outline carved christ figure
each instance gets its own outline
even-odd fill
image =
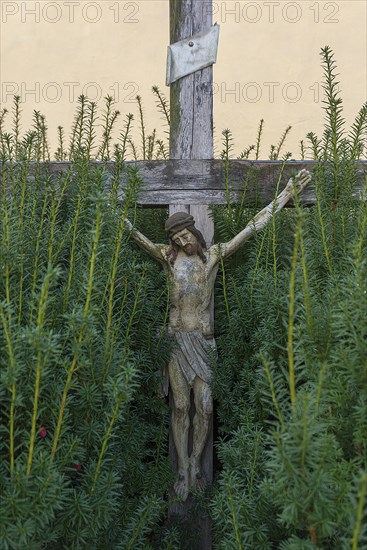
[[[126,220],[127,225],[135,242],[152,257],[160,262],[167,272],[171,282],[168,334],[174,338],[174,347],[168,366],[168,376],[173,398],[172,429],[178,460],[178,476],[174,488],[177,495],[186,500],[190,487],[201,487],[203,482],[200,460],[207,439],[213,407],[210,383],[212,374],[211,367],[216,348],[213,333],[210,306],[219,262],[233,254],[253,235],[265,227],[275,213],[281,209],[293,195],[296,189],[301,190],[312,178],[307,170],[301,170],[294,179],[292,177],[285,188],[274,201],[258,213],[245,228],[227,243],[214,244],[208,248],[202,235],[195,227],[194,219],[189,213],[177,212],[167,219],[165,228],[168,233],[170,244],[155,244],[137,230]],[[189,411],[191,390],[193,392],[195,407],[195,415],[193,421],[193,441],[192,454],[188,456]]]

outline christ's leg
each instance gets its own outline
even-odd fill
[[[190,460],[190,485],[195,485],[203,488],[204,482],[200,465],[201,456],[209,433],[210,421],[213,411],[213,401],[210,386],[205,382],[197,377],[195,378],[193,386],[195,406],[195,414],[193,422],[194,427],[193,438],[193,448]]]
[[[188,446],[188,439],[190,419],[189,420],[190,398],[190,393],[191,389],[182,373],[178,364],[173,356],[169,363],[168,368],[170,384],[173,398],[172,421],[172,429],[178,460],[178,478],[174,487],[176,494],[184,500],[187,498],[189,489],[189,469]]]

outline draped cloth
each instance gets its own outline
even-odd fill
[[[179,331],[174,334],[174,344],[172,353],[172,357],[177,363],[189,386],[191,387],[196,376],[205,382],[209,384],[212,378],[212,370],[211,366],[216,356],[216,346],[214,338],[206,339],[202,333],[198,331],[189,332]],[[165,392],[167,396],[168,385],[166,382],[165,387]]]

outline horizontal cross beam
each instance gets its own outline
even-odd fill
[[[225,162],[221,160],[167,160],[165,161],[133,161],[125,163],[126,167],[132,166],[138,168],[143,184],[138,197],[138,204],[145,206],[162,206],[170,204],[226,204],[229,197],[232,203],[241,201],[245,192],[244,204],[268,204],[274,197],[277,183],[283,162],[268,160],[264,161],[230,160],[228,164],[228,178],[229,186],[226,191],[226,171]],[[315,161],[304,160],[300,161],[293,160],[286,162],[280,185],[281,191],[289,178],[301,169],[306,168],[312,172],[316,165]],[[60,173],[69,171],[72,166],[72,162],[50,162],[41,164],[43,169],[52,176],[56,177]],[[356,199],[360,198],[363,187],[366,183],[367,167],[367,161],[358,161],[356,165],[358,176],[358,184],[354,192]],[[302,193],[301,201],[303,205],[311,205],[316,202],[315,189],[312,183]],[[103,162],[91,161],[89,165],[97,167],[105,167],[112,179],[115,168],[115,162]],[[30,177],[40,168],[38,163],[30,163]],[[122,192],[127,179],[126,171],[122,171],[120,178]],[[0,175],[9,163],[0,164]],[[13,169],[18,164],[13,163]]]

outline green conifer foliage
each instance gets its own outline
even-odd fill
[[[367,544],[366,519],[366,425],[367,419],[366,348],[366,201],[358,202],[352,192],[357,180],[355,163],[364,153],[367,118],[367,105],[361,109],[349,134],[345,132],[341,99],[337,90],[335,62],[331,50],[327,47],[322,50],[325,84],[325,130],[321,139],[309,133],[310,146],[317,164],[314,173],[317,203],[313,208],[282,211],[262,234],[258,236],[227,265],[223,266],[222,286],[217,293],[217,327],[221,327],[218,340],[220,361],[216,373],[214,390],[218,406],[220,439],[216,447],[222,468],[210,507],[216,532],[216,548],[279,548],[283,550],[364,548]],[[236,230],[237,220],[233,206],[215,211],[218,239],[227,240]],[[249,218],[251,213],[243,210],[240,226]]]
[[[30,161],[43,160],[43,151],[47,150],[42,118],[36,117],[37,130],[20,141],[19,135],[2,134],[2,161],[19,160],[18,164],[2,163],[0,266],[1,425],[1,488],[0,547],[6,549],[35,548],[143,548],[165,511],[164,493],[171,482],[172,474],[167,455],[168,427],[167,405],[158,397],[160,382],[159,370],[167,360],[169,349],[163,329],[166,307],[166,287],[163,274],[130,243],[123,222],[141,184],[135,169],[127,172],[126,202],[117,201],[116,184],[107,190],[105,172],[88,164],[94,136],[95,107],[81,97],[72,138],[72,165],[69,172],[60,174],[56,181],[48,175],[47,166],[36,165],[30,177]],[[114,119],[110,100],[107,105],[102,157],[110,154],[109,133]],[[124,165],[122,148],[115,166],[115,183]],[[16,124],[19,128],[19,100],[15,99]],[[65,145],[60,143],[59,154],[64,159]]]

